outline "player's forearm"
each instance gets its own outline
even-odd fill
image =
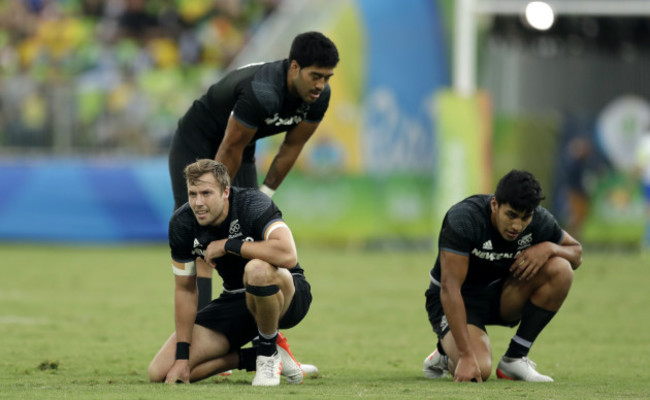
[[[266,241],[254,242],[244,242],[241,249],[242,257],[249,259],[259,259],[265,261],[274,266],[280,268],[293,268],[297,263],[297,252],[294,244],[278,240],[264,240]]]
[[[231,181],[233,180],[237,173],[241,165],[242,157],[242,152],[227,146],[220,146],[220,147],[215,157],[215,160],[222,163],[228,170]]]
[[[296,149],[283,144],[274,159],[268,171],[263,184],[274,190],[277,189],[286,177],[298,158],[302,147]]]
[[[472,355],[473,353],[470,343],[469,333],[467,327],[466,309],[459,289],[447,288],[443,286],[441,293],[441,301],[448,324],[458,350],[461,357]]]
[[[192,333],[194,323],[196,316],[197,302],[198,304],[197,290],[189,290],[186,288],[181,288],[177,287],[175,290],[175,324],[177,339],[178,342],[186,342],[191,343]]]
[[[569,261],[571,265],[574,270],[580,266],[582,262],[582,246],[578,242],[570,244],[553,244],[552,249],[554,257],[555,256],[563,258]]]

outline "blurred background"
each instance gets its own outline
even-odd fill
[[[173,203],[167,165],[168,146],[179,116],[228,70],[253,62],[285,59],[295,33],[319,29],[336,42],[342,59],[331,81],[333,95],[326,117],[275,197],[298,241],[347,245],[433,248],[444,212],[454,203],[473,193],[491,193],[499,177],[514,168],[531,170],[541,181],[547,195],[544,205],[553,212],[564,227],[588,246],[633,249],[650,248],[649,211],[650,157],[647,147],[650,124],[650,6],[647,1],[607,0],[569,0],[541,2],[509,0],[5,0],[0,3],[0,240],[7,242],[116,243],[165,242]],[[262,178],[282,138],[258,141],[257,158]]]

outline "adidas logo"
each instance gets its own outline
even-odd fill
[[[493,250],[493,246],[492,245],[491,240],[487,240],[489,241],[484,242],[482,246],[483,249],[486,250]]]

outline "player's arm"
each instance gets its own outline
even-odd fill
[[[559,244],[548,241],[542,242],[530,247],[518,255],[511,266],[510,270],[515,278],[522,280],[529,280],[536,275],[539,270],[552,257],[560,257],[566,259],[571,265],[573,270],[577,269],[582,263],[582,247],[580,243],[567,232],[563,230],[563,236],[562,240]]]
[[[286,133],[284,140],[272,162],[263,184],[273,190],[277,189],[289,172],[295,163],[305,144],[313,134],[319,125],[319,122],[314,122],[302,121]]]
[[[224,164],[228,169],[231,180],[235,177],[240,167],[244,150],[247,145],[252,141],[257,130],[253,128],[248,127],[239,121],[231,114],[228,121],[223,139],[218,149],[215,160]]]
[[[183,263],[172,260],[175,279],[175,289],[174,293],[175,301],[175,323],[177,343],[191,343],[193,328],[196,316],[196,311],[198,300],[198,295],[196,283],[196,269],[195,262]],[[165,381],[167,383],[176,383],[178,380],[189,384],[190,370],[189,363],[187,359],[176,360],[168,372]]]
[[[466,278],[469,266],[469,257],[442,250],[440,254],[441,270],[441,302],[459,355],[459,359],[454,374],[454,380],[459,382],[475,380],[481,381],[480,369],[471,344],[467,322],[465,305],[461,293],[461,287]]]
[[[574,270],[578,268],[582,263],[582,245],[566,231],[563,231],[563,241],[559,244],[551,243],[552,245],[553,256],[561,257],[569,261],[571,265]]]
[[[205,257],[214,267],[215,263],[214,260],[228,253],[241,256],[246,259],[260,259],[280,268],[293,268],[297,263],[297,252],[294,240],[291,231],[284,221],[277,220],[267,226],[265,233],[265,240],[253,242],[246,241],[242,241],[238,239],[224,239],[211,242],[206,250]]]

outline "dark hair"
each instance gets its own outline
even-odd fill
[[[196,184],[203,175],[210,172],[215,178],[220,187],[222,192],[224,191],[226,187],[230,186],[230,180],[227,168],[221,163],[211,159],[200,159],[195,162],[186,166],[183,172],[188,185]]]
[[[289,62],[295,60],[301,68],[312,66],[323,67],[335,67],[339,61],[339,56],[338,51],[334,43],[320,32],[311,31],[299,34],[294,39],[292,43],[289,55]]]
[[[496,201],[500,205],[508,203],[515,211],[522,211],[528,213],[533,212],[544,198],[541,186],[538,180],[529,172],[512,169],[509,173],[502,177],[498,183],[495,194]]]

